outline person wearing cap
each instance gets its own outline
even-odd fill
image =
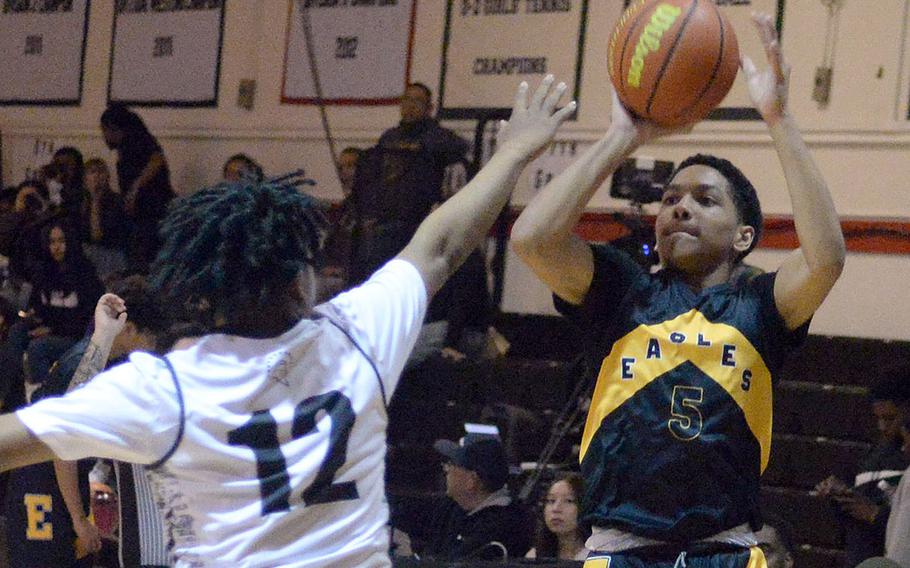
[[[512,498],[506,485],[508,478],[508,465],[503,447],[498,438],[486,435],[469,434],[459,442],[438,439],[434,444],[435,450],[443,456],[447,499],[434,510],[429,526],[430,533],[423,555],[443,560],[495,560],[514,557],[522,558],[531,546],[533,521],[527,510]]]

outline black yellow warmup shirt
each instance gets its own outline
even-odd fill
[[[649,274],[624,253],[610,246],[594,246],[595,273],[584,304],[576,307],[556,298],[557,309],[577,324],[599,371],[581,445],[581,468],[586,487],[582,505],[586,520],[596,526],[618,529],[642,536],[669,542],[695,541],[745,523],[759,522],[759,478],[769,462],[772,427],[772,380],[789,352],[806,338],[808,323],[794,331],[788,330],[776,307],[773,296],[775,273],[768,273],[696,292],[664,272]]]

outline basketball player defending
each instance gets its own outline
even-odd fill
[[[752,533],[760,528],[759,479],[770,455],[772,379],[787,353],[806,337],[809,320],[837,280],[844,264],[845,246],[833,202],[787,107],[788,73],[770,16],[754,16],[771,68],[760,73],[747,57],[741,61],[753,102],[768,127],[786,179],[801,249],[792,252],[775,272],[754,276],[741,262],[757,242],[762,222],[756,191],[740,171],[724,160],[699,155],[682,162],[666,189],[656,220],[657,247],[663,269],[651,275],[611,246],[590,246],[572,233],[588,201],[601,183],[641,144],[667,132],[631,118],[614,97],[612,123],[605,137],[538,194],[516,222],[511,236],[515,250],[555,294],[557,307],[583,328],[599,373],[581,444],[581,467],[586,487],[583,504],[586,519],[594,526],[586,568],[675,567],[765,568],[766,564]]]
[[[207,303],[214,311],[220,331],[183,344],[162,359],[137,352],[124,364],[102,374],[78,390],[0,418],[0,470],[56,458],[71,460],[91,455],[147,465],[178,564],[182,567],[223,566],[388,566],[387,506],[383,486],[387,403],[419,331],[429,298],[487,234],[525,165],[550,142],[559,124],[574,111],[574,102],[555,110],[566,86],[547,77],[529,100],[527,84],[520,85],[501,147],[470,184],[430,215],[404,250],[363,285],[309,311],[311,263],[318,247],[319,231],[313,202],[290,187],[249,181],[202,190],[176,204],[161,227],[165,242],[151,274],[170,306]]]

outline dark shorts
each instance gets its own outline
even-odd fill
[[[763,552],[757,547],[732,551],[686,551],[684,558],[679,551],[666,547],[654,547],[626,551],[619,553],[609,553],[593,551],[589,554],[583,568],[743,568],[768,568]]]

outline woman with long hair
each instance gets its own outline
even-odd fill
[[[579,474],[574,472],[559,475],[550,486],[543,502],[542,516],[539,520],[534,547],[527,553],[526,558],[554,558],[562,560],[585,560],[588,553],[585,542],[590,534],[590,528],[579,519],[579,505],[583,489],[583,480]]]

